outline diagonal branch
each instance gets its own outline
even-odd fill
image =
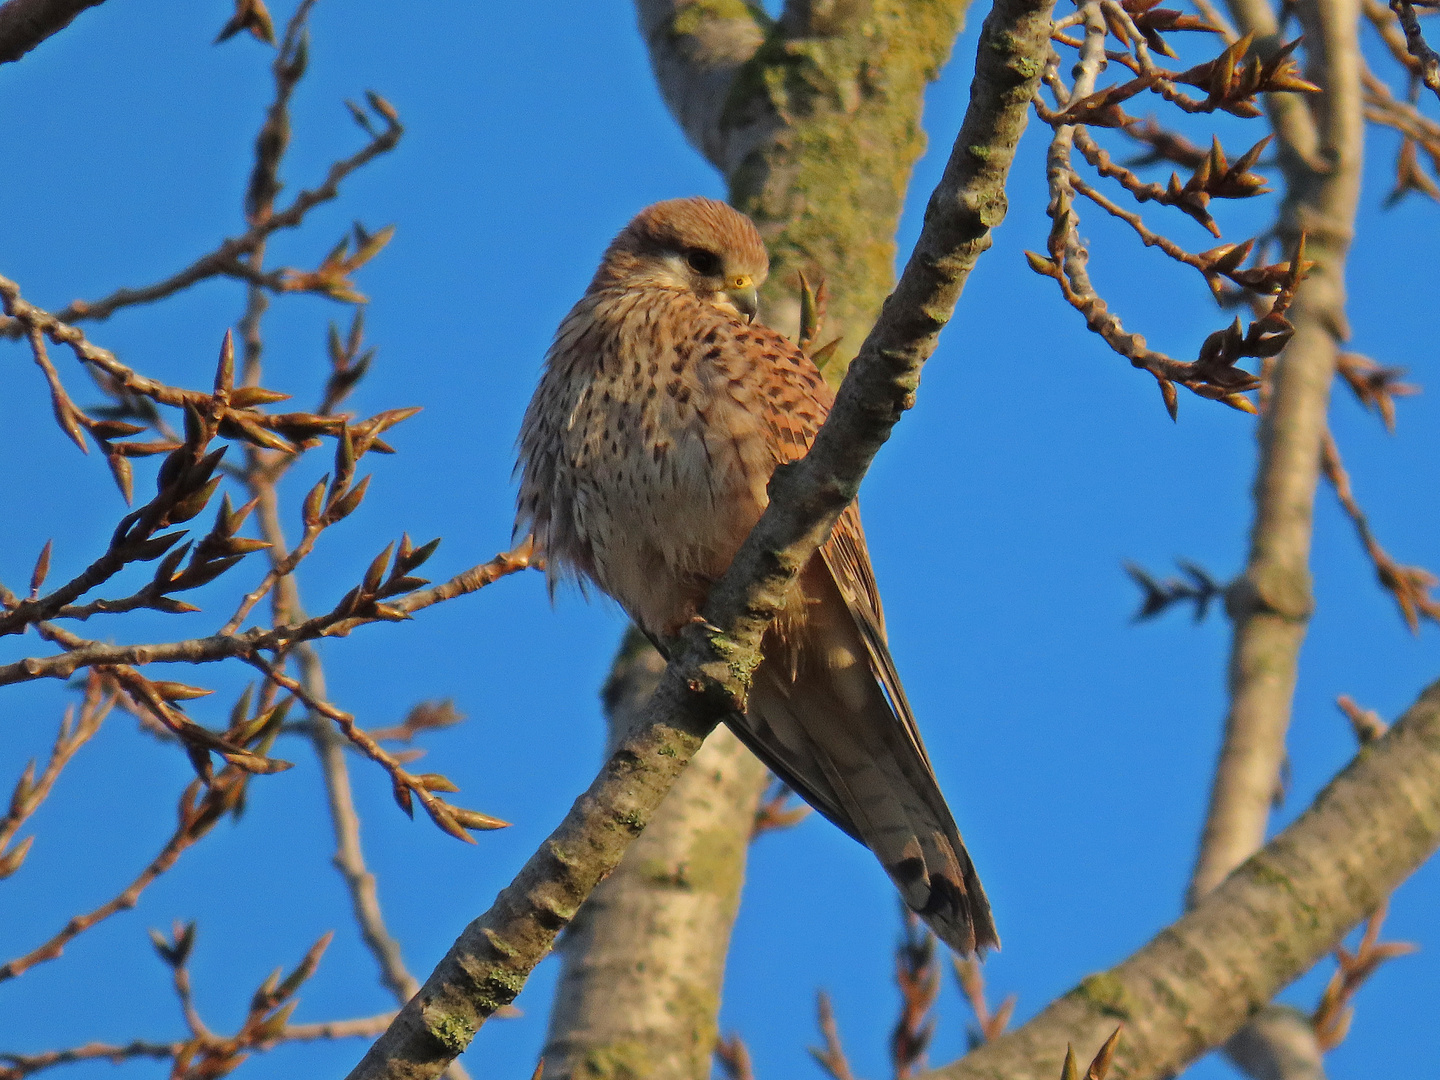
[[[653,1076],[674,1080],[708,1080],[730,933],[740,903],[745,849],[767,770],[728,730],[720,729],[707,738],[692,766],[686,769],[617,868],[586,901],[557,947],[563,960],[542,1054],[551,1080],[585,1080],[593,1076],[592,1062],[640,1048]],[[640,717],[666,663],[638,631],[628,631],[602,692],[610,746],[614,746]]]
[[[670,644],[672,658],[640,726],[623,742],[566,817],[487,912],[468,926],[416,996],[350,1075],[353,1080],[434,1077],[463,1050],[496,1008],[512,1000],[591,890],[616,864],[711,729],[743,704],[763,633],[782,604],[786,587],[823,541],[901,414],[912,405],[921,367],[929,357],[973,266],[1005,214],[1004,184],[1041,73],[1050,30],[1049,0],[999,0],[982,29],[969,107],[942,179],[931,198],[922,233],[899,284],[850,369],[831,414],[806,458],[772,478],[770,505],[705,606],[706,624],[692,624]]]
[[[1440,845],[1440,684],[1432,684],[1387,734],[1371,743],[1321,793],[1304,814],[1182,917],[1118,966],[1085,979],[1027,1023],[929,1076],[929,1080],[1055,1080],[1067,1043],[1093,1046],[1123,1021],[1125,1030],[1112,1074],[1113,1080],[1154,1080],[1175,1075],[1200,1054],[1228,1039],[1283,987],[1322,959]]]
[[[1410,0],[1391,0],[1390,7],[1401,23],[1408,52],[1415,62],[1412,70],[1428,88],[1440,96],[1440,57],[1424,38],[1417,16]]]
[[[121,664],[143,665],[160,662],[208,663],[234,658],[248,659],[259,651],[285,651],[299,644],[324,637],[345,635],[361,624],[388,620],[372,617],[353,617],[332,613],[295,623],[253,627],[237,634],[229,625],[212,636],[149,644],[117,645],[83,639],[60,642],[67,651],[44,658],[30,657],[0,666],[0,686],[46,678],[66,678],[85,667]],[[473,592],[532,565],[527,548],[521,548],[464,571],[447,582],[403,596],[390,605],[404,615]],[[36,624],[47,639],[59,632],[53,624],[42,622]]]

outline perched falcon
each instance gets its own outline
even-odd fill
[[[788,339],[755,321],[757,288],[769,272],[764,244],[751,220],[722,202],[695,197],[658,203],[639,213],[610,245],[590,286],[560,326],[520,433],[517,533],[531,532],[551,579],[587,578],[612,597],[653,640],[662,640],[693,619],[767,505],[766,485],[775,466],[803,456],[832,406],[833,394],[810,359]],[[999,944],[985,894],[941,792],[887,646],[881,605],[856,505],[851,505],[799,578],[793,597],[764,641],[764,660],[755,673],[747,712],[726,721],[743,742],[810,804],[877,855],[905,900],[955,951],[967,955]]]

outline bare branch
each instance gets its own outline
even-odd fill
[[[811,1056],[833,1080],[856,1080],[841,1045],[838,1028],[828,994],[822,991],[817,994],[817,1012],[818,1022],[825,1044],[823,1048],[809,1048]]]
[[[1014,994],[1007,995],[998,1008],[991,1010],[986,995],[985,982],[980,963],[974,958],[951,957],[957,980],[975,1018],[975,1026],[967,1032],[971,1049],[997,1038],[1004,1033],[1008,1026],[1018,999]]]
[[[1387,899],[1368,919],[1362,939],[1354,953],[1341,946],[1336,951],[1337,969],[1325,990],[1311,1022],[1321,1052],[1329,1052],[1342,1043],[1349,1029],[1353,1015],[1352,1001],[1360,988],[1382,965],[1391,960],[1417,951],[1418,946],[1405,942],[1381,942],[1378,937],[1389,907]]]
[[[717,1042],[714,1054],[716,1062],[723,1071],[727,1080],[756,1080],[748,1049],[743,1039],[736,1032],[721,1038]]]
[[[116,1063],[133,1060],[170,1060],[178,1057],[194,1044],[188,1041],[154,1042],[136,1040],[125,1044],[90,1043],[70,1049],[50,1051],[33,1054],[16,1054],[0,1053],[0,1080],[19,1080],[54,1067],[90,1061],[105,1061]],[[368,1017],[285,1025],[271,1038],[252,1049],[266,1051],[286,1044],[361,1037],[371,1038],[383,1031],[394,1016],[393,1012]]]
[[[896,982],[901,994],[901,1010],[890,1039],[891,1058],[895,1080],[909,1080],[924,1068],[926,1053],[934,1033],[935,1021],[930,1014],[940,991],[940,970],[936,955],[936,938],[908,908],[902,908],[902,935],[896,949]]]
[[[160,852],[125,890],[98,908],[70,919],[62,930],[46,942],[27,953],[0,966],[0,982],[15,978],[40,963],[58,958],[73,939],[119,911],[133,908],[144,890],[175,864],[181,854],[205,836],[226,813],[233,810],[243,795],[250,774],[231,764],[217,775],[201,797],[202,784],[197,780],[187,786],[181,796],[179,806],[179,824]]]
[[[17,831],[47,798],[61,772],[81,747],[93,737],[115,704],[117,694],[107,687],[98,673],[91,672],[86,681],[85,693],[77,721],[73,709],[68,708],[45,768],[37,779],[32,760],[12,792],[7,814],[0,818],[0,878],[8,877],[19,869],[29,851],[33,837],[27,839],[11,850],[7,850]]]
[[[755,55],[771,25],[758,9],[745,6],[722,7],[691,0],[637,0],[641,36],[648,45],[658,87],[688,140],[727,176],[744,153],[739,147],[731,148],[734,137],[729,124],[720,123],[737,72]]]
[[[104,0],[6,0],[0,7],[0,63],[11,62],[18,60],[46,39],[68,26],[74,18],[90,7],[98,6]]]
[[[0,686],[42,678],[67,678],[84,667],[124,664],[143,665],[160,662],[208,663],[235,658],[248,659],[262,651],[285,651],[302,642],[348,633],[358,625],[395,619],[383,615],[353,616],[341,611],[310,619],[298,624],[255,628],[239,633],[227,633],[228,627],[213,636],[168,642],[121,646],[77,639],[61,654],[44,658],[27,658],[0,667]],[[510,552],[462,573],[439,586],[403,597],[393,607],[403,614],[470,593],[531,565],[528,550],[516,549],[523,553]],[[59,635],[59,627],[41,623],[47,634]],[[414,607],[402,607],[412,601]]]
[[[1375,711],[1364,709],[1348,695],[1342,694],[1336,698],[1336,705],[1349,721],[1359,743],[1364,746],[1384,735],[1389,726]]]
[[[1420,617],[1440,623],[1440,603],[1429,593],[1440,581],[1434,574],[1420,567],[1401,565],[1389,555],[1374,536],[1367,516],[1355,498],[1348,474],[1344,468],[1333,435],[1327,430],[1322,445],[1322,468],[1346,514],[1351,519],[1362,545],[1374,566],[1379,583],[1392,595],[1411,633],[1418,633]]]
[[[651,1075],[676,1080],[709,1080],[718,1028],[715,1013],[704,1007],[677,1007],[677,1003],[718,1002],[723,988],[730,932],[740,906],[747,833],[767,770],[728,730],[717,730],[708,738],[617,867],[587,899],[557,945],[561,966],[541,1054],[553,1080],[585,1080],[593,1062],[622,1046],[642,1047]],[[665,661],[637,629],[628,629],[601,693],[609,751],[639,722],[664,670]]]
[[[1416,63],[1413,69],[1425,86],[1440,96],[1440,55],[1426,42],[1413,6],[1408,0],[1391,0],[1390,7],[1398,18],[1403,29],[1407,50]]]
[[[1288,313],[1295,332],[1274,367],[1269,398],[1258,433],[1260,456],[1255,487],[1255,513],[1247,568],[1226,595],[1234,625],[1229,672],[1230,707],[1190,893],[1192,902],[1219,882],[1263,843],[1284,750],[1301,645],[1313,604],[1308,566],[1315,492],[1319,478],[1329,393],[1341,341],[1346,335],[1344,265],[1359,197],[1364,129],[1357,12],[1340,0],[1305,0],[1297,6],[1310,58],[1309,75],[1326,90],[1322,124],[1317,128],[1320,151],[1330,164],[1315,172],[1305,162],[1308,155],[1290,141],[1298,137],[1273,110],[1287,190],[1277,231],[1288,246],[1308,237],[1306,251],[1315,263]],[[1243,32],[1262,31],[1274,21],[1268,4],[1237,0],[1232,9]]]
[[[1323,958],[1440,844],[1440,684],[1429,687],[1386,735],[1370,744],[1321,793],[1299,818],[1176,921],[1116,968],[1090,976],[1027,1023],[929,1076],[933,1080],[980,1080],[1001,1075],[1010,1080],[1055,1080],[1066,1042],[1082,1046],[1099,1044],[1121,1018],[1127,1027],[1115,1063],[1126,1080],[1154,1080],[1178,1074],[1188,1062],[1229,1038],[1283,987]]]
[[[341,183],[355,171],[396,146],[405,130],[386,102],[376,99],[390,111],[376,107],[375,111],[385,125],[359,152],[332,165],[323,183],[314,189],[301,191],[287,207],[253,223],[246,233],[226,240],[186,268],[154,284],[135,288],[124,288],[96,301],[75,301],[57,313],[43,329],[51,339],[71,344],[84,337],[72,328],[75,322],[104,320],[121,308],[158,301],[212,277],[226,276],[255,281],[277,291],[294,291],[280,271],[270,275],[257,275],[247,270],[240,257],[256,252],[274,232],[299,226],[311,209],[338,197]],[[0,336],[16,337],[24,332],[25,321],[12,311],[10,319],[0,318]]]

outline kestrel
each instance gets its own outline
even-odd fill
[[[753,320],[769,261],[761,238],[751,220],[720,201],[694,197],[657,203],[639,213],[608,247],[589,288],[559,327],[520,433],[517,534],[531,533],[553,585],[565,576],[590,581],[613,598],[652,640],[661,641],[694,618],[767,505],[767,483],[776,465],[803,456],[832,406],[833,395],[812,361],[787,338]],[[732,715],[726,723],[757,756],[818,811],[875,853],[907,902],[958,954],[999,946],[986,897],[936,779],[887,645],[882,608],[856,504],[851,505],[801,575],[785,610],[766,636],[744,715]]]

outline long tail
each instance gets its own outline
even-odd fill
[[[730,727],[772,770],[820,812],[875,853],[907,903],[955,952],[965,955],[1000,946],[987,899],[938,784],[894,671],[881,631],[867,634],[858,623],[819,559],[803,576],[809,602],[803,623],[786,649],[774,651],[755,673],[747,716],[733,718]],[[888,695],[881,682],[895,690]]]

